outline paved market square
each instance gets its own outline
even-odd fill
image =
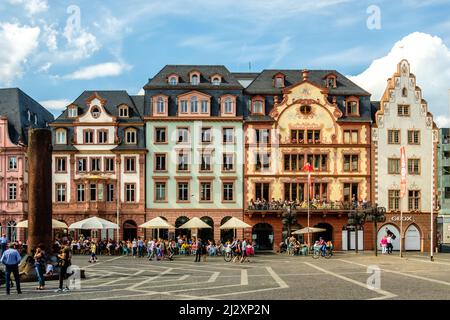
[[[450,254],[439,254],[432,263],[426,255],[410,253],[402,259],[396,255],[376,257],[372,254],[336,253],[330,260],[324,259],[313,260],[311,256],[288,256],[284,254],[261,254],[253,258],[250,263],[237,263],[225,262],[222,257],[208,257],[207,262],[195,263],[193,257],[177,256],[174,261],[149,261],[144,258],[136,258],[124,256],[100,256],[98,264],[88,264],[88,256],[74,256],[73,263],[85,270],[86,278],[81,280],[80,289],[64,293],[54,293],[58,281],[47,281],[46,291],[35,291],[36,283],[22,283],[23,295],[17,295],[14,287],[10,296],[6,296],[4,284],[0,289],[0,299],[47,300],[65,299],[70,300],[169,300],[173,299],[220,300],[259,299],[263,300],[282,299],[304,300],[311,299],[353,299],[357,300],[406,299],[450,299]],[[367,286],[367,279],[373,275],[373,265],[380,270],[380,289]]]

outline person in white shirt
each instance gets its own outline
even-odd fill
[[[151,239],[147,244],[147,256],[150,262],[152,260],[154,256],[155,250],[155,239]]]

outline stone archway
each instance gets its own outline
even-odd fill
[[[255,225],[254,225],[252,229],[252,237],[253,241],[256,245],[257,250],[273,250],[274,238],[274,231],[273,226],[267,223],[259,223]]]
[[[123,224],[123,238],[126,242],[128,240],[132,241],[133,239],[137,239],[137,225],[135,221],[131,220],[126,220]]]
[[[208,216],[205,216],[201,218],[201,220],[210,226],[211,226],[211,228],[199,229],[198,232],[198,237],[202,239],[202,241],[206,241],[211,240],[211,241],[215,240],[214,237],[214,222],[212,218]]]
[[[234,237],[234,230],[232,229],[228,229],[230,230],[220,230],[220,240],[223,244],[224,243],[227,241],[232,241]],[[221,226],[227,222],[228,220],[232,218],[231,216],[227,216],[221,219]]]

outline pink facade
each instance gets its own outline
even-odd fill
[[[26,146],[17,145],[11,142],[8,130],[8,119],[5,117],[0,117],[0,215],[1,233],[7,235],[10,240],[24,240],[25,234],[24,229],[17,229],[13,227],[16,223],[27,219],[27,213],[28,209],[27,196],[28,179],[26,171]]]

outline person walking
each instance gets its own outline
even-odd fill
[[[96,248],[96,243],[94,242],[92,242],[91,246],[90,250],[91,248],[91,258],[89,259],[89,263],[96,263],[98,259],[97,260],[96,252],[97,246]]]
[[[21,294],[19,271],[18,267],[21,260],[21,257],[18,251],[14,247],[14,243],[9,243],[9,249],[5,250],[2,255],[0,261],[4,264],[6,268],[5,272],[6,290],[6,294],[8,295],[10,294],[11,282],[10,274],[13,273],[16,284],[17,294]]]
[[[391,254],[393,249],[393,238],[392,234],[388,234],[386,237],[386,241],[387,245],[386,243],[387,253],[390,254]]]
[[[55,291],[58,292],[65,292],[70,291],[68,287],[63,288],[63,283],[67,276],[67,270],[71,265],[71,261],[72,253],[69,245],[65,245],[62,250],[58,256],[60,266],[59,281],[59,286],[58,290]]]
[[[388,244],[387,240],[387,236],[386,235],[381,239],[380,244],[382,248],[382,254],[386,254],[387,252],[387,244]]]
[[[132,254],[133,258],[136,258],[137,254],[137,241],[135,237],[132,242]]]
[[[196,247],[195,262],[199,262],[201,261],[202,251],[203,244],[200,238],[197,239]]]
[[[2,255],[7,249],[7,243],[8,241],[6,235],[7,234],[3,234],[1,238],[0,236],[0,250],[1,250],[0,254]]]
[[[46,265],[46,256],[43,244],[40,244],[37,248],[35,253],[34,256],[34,264],[38,281],[39,286],[35,288],[37,289],[35,290],[44,290],[45,288],[45,280],[44,276]]]
[[[141,258],[143,257],[144,249],[144,242],[139,236],[137,244],[138,248],[138,257]]]
[[[247,242],[245,237],[241,243],[241,252],[242,256],[240,260],[241,263],[243,263],[247,257]]]
[[[149,261],[152,261],[155,254],[155,239],[152,239],[148,241],[147,246],[147,257]]]

